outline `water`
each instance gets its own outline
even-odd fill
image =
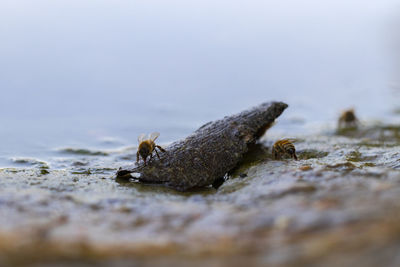
[[[277,126],[287,130],[296,121],[301,121],[300,130],[315,124],[333,122],[342,108],[353,107],[366,119],[390,118],[395,102],[392,85],[395,80],[395,49],[391,46],[396,32],[393,25],[400,16],[400,4],[396,0],[374,1],[245,1],[87,1],[51,1],[3,0],[0,4],[0,87],[2,99],[0,107],[0,166],[15,165],[14,157],[32,157],[50,161],[65,156],[58,149],[67,147],[80,148],[113,149],[135,146],[137,136],[143,132],[160,131],[160,143],[167,143],[185,136],[204,123],[269,100],[282,100],[291,105]]]
[[[1,0],[0,8],[0,175],[0,266],[69,262],[98,262],[104,265],[127,258],[127,265],[170,261],[173,266],[212,262],[219,266],[262,266],[281,263],[295,266],[324,265],[380,266],[397,254],[400,174],[400,128],[390,125],[400,118],[392,110],[398,107],[399,36],[400,4],[397,0],[354,0],[208,1],[122,1],[84,0],[56,1]],[[115,179],[115,171],[121,166],[131,166],[135,159],[137,135],[159,130],[161,146],[185,136],[204,123],[269,100],[281,100],[291,105],[267,135],[264,144],[253,151],[218,190],[209,187],[182,193],[160,186]],[[299,160],[271,160],[270,145],[278,138],[294,135],[299,138],[295,144]],[[343,131],[344,136],[331,134],[340,110],[354,106],[363,123],[357,131]],[[379,126],[367,124],[376,119],[386,122]]]

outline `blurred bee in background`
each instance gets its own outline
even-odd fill
[[[141,156],[143,160],[145,165],[146,165],[147,157],[151,156],[150,157],[150,161],[153,157],[153,153],[154,151],[159,159],[160,157],[156,149],[158,149],[162,152],[166,152],[165,151],[161,146],[155,144],[155,140],[161,135],[157,132],[152,132],[146,139],[146,134],[141,134],[138,138],[139,145],[137,153],[137,163],[138,163]]]
[[[338,129],[345,129],[352,128],[357,129],[358,127],[359,121],[355,113],[354,109],[349,109],[344,111],[343,111],[338,120]]]
[[[296,141],[292,139],[283,139],[274,143],[273,147],[272,148],[272,152],[274,159],[280,159],[284,156],[287,155],[296,160],[298,160],[296,153],[295,147],[292,142]]]

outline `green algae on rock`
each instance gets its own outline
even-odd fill
[[[142,164],[132,169],[120,169],[117,173],[117,178],[133,178],[131,174],[135,173],[140,176],[136,179],[141,182],[162,184],[173,188],[180,191],[185,191],[192,188],[207,186],[212,184],[218,179],[222,177],[236,166],[248,150],[248,146],[255,143],[274,122],[277,117],[287,108],[287,104],[280,102],[268,102],[235,115],[226,117],[224,119],[207,123],[201,127],[191,135],[185,139],[174,143],[167,147],[165,153],[161,153],[161,159],[155,158],[146,165]]]

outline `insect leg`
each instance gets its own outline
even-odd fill
[[[160,157],[156,149],[153,150],[155,151],[158,158],[160,159]]]
[[[278,158],[278,153],[274,148],[273,150],[273,158],[276,160],[278,160],[279,156]]]
[[[162,146],[156,145],[156,149],[157,148],[162,152],[166,152],[166,150],[161,147]]]

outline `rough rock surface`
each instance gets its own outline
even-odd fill
[[[139,181],[147,183],[157,183],[166,185],[180,191],[184,191],[193,188],[207,186],[213,184],[217,179],[222,178],[225,174],[236,166],[248,150],[248,146],[253,143],[264,134],[266,130],[270,127],[278,116],[287,108],[287,104],[280,102],[264,103],[256,107],[214,122],[209,122],[201,127],[191,135],[185,139],[174,143],[166,148],[166,152],[161,154],[161,159],[154,158],[146,165],[142,164],[133,170],[120,169],[117,174],[117,178],[131,178],[130,173],[140,173]]]
[[[235,170],[230,172],[229,179],[217,190],[209,186],[188,192],[180,192],[166,187],[114,179],[115,171],[122,162],[129,164],[135,160],[136,147],[117,148],[113,150],[64,149],[48,162],[37,158],[13,158],[16,167],[0,169],[0,266],[167,266],[257,266],[310,267],[362,266],[367,267],[400,266],[399,250],[400,246],[400,127],[395,125],[373,125],[335,133],[333,128],[328,132],[301,135],[287,129],[271,128],[255,147],[248,152]],[[296,147],[299,160],[272,160],[271,144],[284,137],[297,138]]]

